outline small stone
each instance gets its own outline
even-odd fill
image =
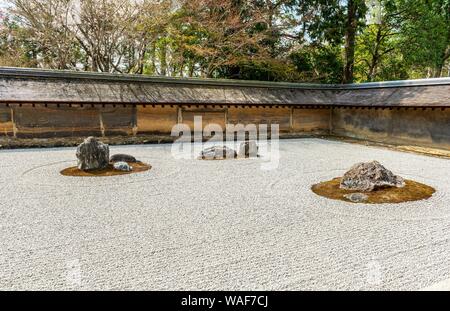
[[[365,192],[369,191],[373,191],[378,188],[387,187],[398,187],[400,188],[405,186],[405,182],[403,178],[394,174],[376,161],[365,163],[360,163],[353,166],[349,171],[345,173],[340,184],[340,189],[361,191]]]
[[[110,161],[114,163],[117,162],[122,162],[133,163],[137,162],[136,158],[130,155],[124,154],[116,154],[112,156],[111,155]]]
[[[255,141],[244,141],[246,142],[242,142],[240,145],[238,156],[240,157],[247,158],[254,157],[258,157],[258,147]]]
[[[109,146],[99,141],[94,137],[89,137],[77,147],[76,156],[78,160],[78,168],[85,171],[92,170],[102,169],[106,168],[109,164]]]
[[[126,162],[118,162],[114,163],[114,169],[116,170],[128,172],[132,171],[133,168]]]
[[[356,203],[360,203],[364,202],[368,200],[368,196],[362,193],[353,193],[351,194],[347,194],[343,196],[351,201],[351,202]]]
[[[237,156],[236,151],[232,149],[225,146],[213,146],[202,151],[200,155],[200,158],[206,160],[218,160],[230,158],[236,158]]]

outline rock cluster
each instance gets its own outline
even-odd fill
[[[202,151],[200,155],[200,158],[204,160],[219,160],[223,159],[236,158],[237,156],[236,151],[232,149],[225,146],[213,146]]]
[[[106,168],[109,164],[109,146],[99,141],[94,137],[89,137],[77,147],[76,156],[78,160],[78,169],[86,171],[102,169]]]
[[[353,166],[349,171],[345,173],[340,184],[340,189],[360,191],[364,192],[377,190],[377,188],[386,187],[405,187],[405,182],[403,178],[392,173],[392,172],[376,161],[371,161],[373,162],[360,163]]]
[[[245,158],[258,157],[258,147],[255,141],[245,141],[240,144],[239,152],[236,152],[235,150],[225,146],[215,146],[208,148],[204,149],[201,153],[199,157],[200,159],[209,160],[216,160],[236,158]]]
[[[77,168],[84,171],[99,170],[107,168],[112,162],[112,167],[116,170],[129,172],[133,170],[133,167],[128,163],[136,163],[138,162],[134,156],[123,154],[116,154],[110,157],[109,156],[109,146],[96,139],[95,137],[87,137],[77,148],[76,154],[78,161]]]

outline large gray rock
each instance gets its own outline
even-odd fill
[[[258,157],[258,147],[255,141],[245,141],[240,144],[239,152],[238,153],[238,157],[243,158]]]
[[[116,154],[112,156],[111,157],[110,161],[114,163],[117,162],[122,162],[133,163],[137,162],[136,158],[130,155],[124,154]]]
[[[404,187],[405,183],[403,178],[395,175],[390,171],[376,161],[365,163],[360,163],[353,166],[343,177],[340,184],[340,189],[362,191],[373,191],[378,188],[383,187]]]
[[[202,151],[200,155],[200,158],[206,160],[218,160],[230,158],[236,158],[237,156],[236,151],[232,149],[225,146],[213,146]]]
[[[78,168],[85,171],[90,170],[103,169],[107,167],[109,163],[109,146],[99,141],[94,137],[88,137],[84,142],[79,145],[77,149],[76,154],[78,161]]]

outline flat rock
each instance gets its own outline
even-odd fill
[[[208,160],[219,160],[224,159],[234,158],[238,157],[236,151],[232,149],[225,146],[213,146],[202,151],[199,158],[201,159]]]
[[[340,189],[361,191],[365,192],[374,190],[381,187],[404,187],[405,183],[403,178],[394,174],[378,162],[376,160],[371,162],[363,163],[359,163],[353,166],[349,171],[345,173],[340,184]]]
[[[358,203],[366,202],[368,200],[368,196],[362,193],[350,193],[352,194],[347,194],[343,196],[351,201],[351,202]]]
[[[122,162],[133,163],[137,162],[136,158],[133,156],[126,154],[116,154],[112,156],[111,155],[110,162],[116,163],[114,162]]]
[[[134,169],[126,162],[117,162],[113,165],[115,170],[123,171],[128,172],[132,171]]]
[[[245,141],[240,144],[239,152],[238,153],[238,157],[248,158],[253,157],[258,157],[258,146],[255,141]]]
[[[78,160],[78,169],[86,171],[90,170],[105,169],[109,164],[109,146],[101,142],[94,137],[89,137],[77,147],[76,156]]]

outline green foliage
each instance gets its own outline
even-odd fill
[[[226,78],[248,80],[271,81],[299,81],[301,77],[295,66],[292,64],[274,59],[267,59],[269,60],[254,62],[250,62],[246,61],[238,63],[234,66],[226,66],[219,68],[217,78]]]
[[[301,24],[303,35],[305,35],[314,43],[328,43],[336,46],[342,44],[344,35],[344,28],[346,15],[345,12],[345,6],[338,0],[313,0],[305,1],[299,0],[297,4],[298,6],[298,14],[301,19]]]
[[[13,5],[11,11],[0,19],[0,65],[7,66],[42,67],[62,69],[75,69],[190,77],[194,76],[254,80],[333,83],[353,80],[357,82],[376,81],[445,76],[450,74],[450,0],[355,0],[351,1],[327,0],[180,0],[175,8],[170,0],[144,1],[142,9],[136,16],[130,13],[130,19],[121,18],[121,12],[116,12],[113,0],[105,0],[118,17],[110,20],[116,26],[105,29],[95,46],[85,46],[92,43],[92,35],[83,36],[82,32],[93,28],[87,26],[79,31],[63,27],[54,27],[50,21],[62,20],[50,10],[44,14],[36,14],[30,1],[9,0]],[[139,4],[130,0],[120,0],[121,10],[126,13]],[[91,17],[95,18],[98,2],[89,0]],[[44,0],[32,0],[36,4],[49,4]],[[56,3],[69,3],[69,0],[52,0]],[[20,10],[15,10],[14,3],[22,5]],[[100,18],[97,23],[104,23],[107,19]],[[38,30],[32,25],[40,21]],[[117,43],[109,42],[112,37]]]
[[[400,38],[399,42],[399,46],[405,58],[405,62],[415,71],[422,69],[424,76],[427,71],[433,76],[440,76],[442,68],[450,56],[449,46],[450,46],[450,0],[434,0],[430,1],[424,0],[412,0],[410,1],[401,1],[401,5],[403,5],[406,12],[407,17],[401,26],[399,34]]]
[[[2,19],[2,23],[0,26],[0,66],[19,67],[35,67],[37,63],[35,59],[37,48],[29,38],[29,35],[25,28],[21,27],[17,18],[9,15],[2,15],[0,11],[0,19]]]
[[[297,50],[290,55],[290,58],[295,66],[303,81],[327,83],[339,83],[342,81],[343,67],[342,52],[340,46],[324,45],[317,46],[311,45]]]

